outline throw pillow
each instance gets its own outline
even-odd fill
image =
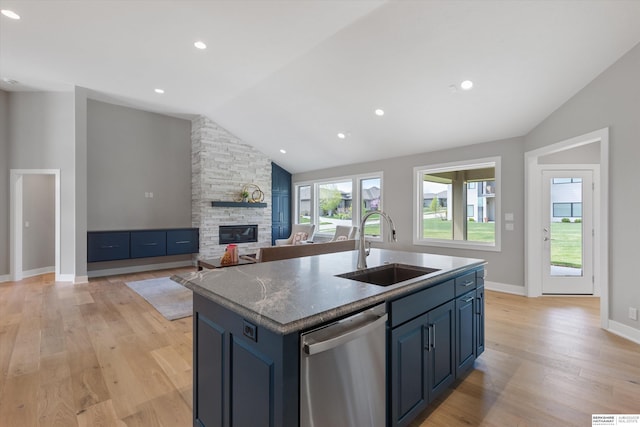
[[[344,241],[348,240],[347,236],[341,235],[343,236],[338,236],[336,239],[336,241]]]
[[[305,242],[307,240],[308,234],[305,232],[296,232],[293,237],[292,244],[295,245],[301,244]]]

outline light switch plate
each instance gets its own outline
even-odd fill
[[[512,213],[505,213],[505,221],[514,221],[514,214]]]
[[[505,230],[510,231],[514,231],[514,224],[512,223],[505,223]]]

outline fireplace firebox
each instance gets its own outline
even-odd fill
[[[219,226],[219,244],[242,243],[258,242],[258,224],[254,225],[241,225]]]

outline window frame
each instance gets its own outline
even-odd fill
[[[311,223],[316,224],[316,230],[314,235],[318,237],[323,241],[333,237],[333,233],[325,233],[319,232],[319,217],[318,213],[319,199],[319,187],[322,185],[342,183],[350,180],[352,184],[352,216],[351,220],[352,226],[358,227],[358,237],[361,231],[360,226],[362,214],[361,203],[362,196],[361,185],[361,180],[374,179],[380,179],[380,199],[379,210],[382,211],[384,206],[384,178],[382,170],[375,172],[344,176],[322,178],[311,180],[296,182],[292,183],[295,190],[294,209],[294,223],[298,223],[300,213],[299,187],[310,186],[310,201]],[[383,240],[386,225],[383,220],[381,224],[380,237],[366,236],[366,240],[375,242]]]
[[[501,252],[501,238],[502,218],[501,195],[502,182],[501,177],[501,156],[482,158],[428,165],[416,166],[413,170],[413,244],[417,246],[427,246],[462,249],[497,252]],[[495,214],[495,221],[494,242],[490,243],[462,240],[435,239],[423,237],[423,180],[424,174],[429,173],[486,168],[492,166],[495,170],[495,188],[494,192]],[[465,208],[463,216],[466,222],[468,216]]]

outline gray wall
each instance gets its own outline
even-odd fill
[[[548,155],[539,157],[538,164],[600,164],[600,151],[601,147],[599,142],[595,142],[567,150],[562,151]]]
[[[609,278],[610,316],[613,320],[640,330],[639,322],[628,319],[627,310],[629,306],[640,307],[640,287],[637,283],[637,270],[635,265],[639,253],[640,229],[638,222],[640,210],[640,199],[634,173],[637,169],[640,156],[640,73],[640,45],[636,45],[633,49],[531,131],[525,138],[526,151],[561,141],[609,126],[610,149],[609,156],[610,185],[608,190],[609,198],[609,251],[610,269]]]
[[[0,277],[9,274],[9,161],[9,95],[7,92],[0,90]]]
[[[191,227],[191,121],[176,118],[101,102],[89,99],[87,105],[87,230],[105,230],[186,227]],[[153,192],[153,198],[145,198],[145,193]]]
[[[380,246],[415,251],[485,259],[489,262],[488,270],[488,280],[495,282],[519,286],[524,286],[524,218],[524,200],[523,193],[524,183],[523,138],[513,138],[506,140],[484,143],[460,148],[340,167],[294,175],[292,179],[294,183],[319,179],[382,171],[384,175],[383,186],[383,208],[393,219],[398,233],[398,244],[386,243]],[[502,176],[501,175],[502,212],[514,213],[514,231],[502,231],[502,241],[501,252],[453,249],[428,246],[416,246],[412,244],[413,205],[413,167],[490,157],[501,156]]]
[[[24,175],[23,182],[23,271],[46,268],[55,266],[55,175]]]
[[[60,274],[73,276],[75,272],[76,249],[75,240],[76,233],[75,224],[76,182],[75,159],[75,129],[74,96],[73,92],[59,93],[27,92],[11,92],[9,96],[9,138],[10,144],[9,167],[13,169],[60,169],[61,195],[61,257]]]

